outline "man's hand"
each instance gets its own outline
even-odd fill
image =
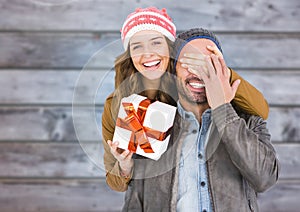
[[[121,171],[121,175],[124,176],[129,176],[133,167],[133,161],[132,157],[133,153],[128,150],[123,150],[121,153],[118,147],[118,142],[111,143],[113,142],[109,140],[107,142],[110,147],[110,150],[114,157],[118,160]]]

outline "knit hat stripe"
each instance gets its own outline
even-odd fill
[[[122,29],[123,32],[125,26],[129,23],[128,22],[132,21],[132,19],[133,19],[140,16],[146,16],[150,17],[151,16],[155,16],[161,19],[169,24],[170,24],[173,29],[176,29],[175,25],[173,24],[171,20],[170,20],[164,16],[154,12],[148,11],[144,11],[146,12],[141,12],[134,14],[129,17],[128,18],[124,23]]]

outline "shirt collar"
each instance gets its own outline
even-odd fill
[[[178,99],[177,104],[177,109],[180,116],[185,120],[193,120],[195,119],[195,115],[192,112],[188,111],[185,110],[180,103]],[[207,110],[206,109],[202,115],[203,118],[210,118],[211,113],[211,109],[209,107]]]

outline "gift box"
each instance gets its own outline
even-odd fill
[[[152,102],[145,97],[133,93],[131,96],[123,98],[121,101],[118,117],[116,121],[116,126],[113,138],[113,141],[119,141],[119,148],[123,149],[127,149],[138,154],[157,161],[165,151],[166,151],[170,137],[170,133],[173,125],[176,112],[176,107],[157,101]]]

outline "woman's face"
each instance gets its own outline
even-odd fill
[[[145,30],[135,33],[131,38],[129,43],[130,53],[133,63],[136,69],[146,78],[152,80],[158,79],[166,72],[169,60],[169,56],[170,52],[169,51],[168,44],[165,37],[160,33],[156,31],[150,30]]]

